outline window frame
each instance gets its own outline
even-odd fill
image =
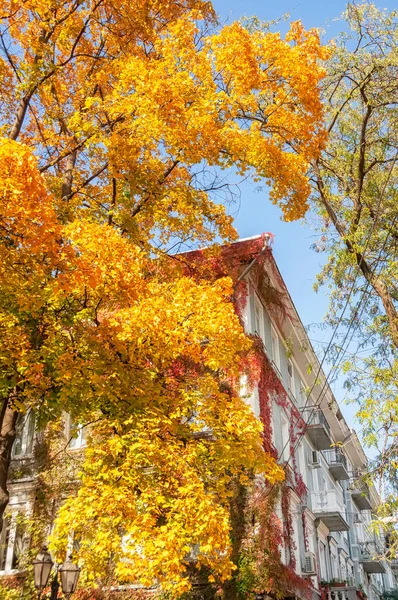
[[[70,414],[67,414],[65,421],[65,436],[68,442],[68,446],[67,446],[69,450],[79,450],[86,447],[87,443],[86,436],[85,425],[80,424],[74,425],[73,420]],[[77,436],[72,435],[73,429],[74,427],[77,432]]]
[[[256,293],[254,295],[254,308],[253,325],[253,329],[254,333],[258,335],[265,344],[264,325],[264,318],[263,311],[264,309],[262,304]],[[257,331],[257,313],[258,315],[258,321],[259,331]]]
[[[281,450],[282,450],[281,460],[287,463],[289,462],[290,456],[289,432],[289,420],[287,416],[282,412],[281,417],[281,430],[282,446]]]
[[[274,326],[272,324],[271,326],[271,341],[272,361],[273,363],[277,368],[280,374],[281,371],[280,347],[280,339],[278,334]],[[276,343],[276,352],[274,352],[275,345],[274,344],[274,340]]]
[[[289,390],[291,394],[295,399],[295,385],[294,370],[294,366],[293,362],[289,357],[287,360],[288,381],[288,392]]]
[[[18,564],[15,564],[15,560],[19,557],[16,554],[17,532],[17,519],[19,512],[18,510],[12,510],[5,513],[3,517],[3,525],[0,537],[0,575],[6,575],[16,573],[18,572]]]
[[[33,454],[35,439],[35,420],[33,411],[30,409],[25,413],[21,413],[18,417],[16,427],[17,433],[12,447],[11,456],[12,460],[17,460],[32,456]],[[20,440],[20,451],[17,452],[18,443]],[[21,417],[25,418],[23,423],[21,426]]]
[[[298,402],[300,407],[303,408],[309,403],[309,398],[307,398],[307,392],[306,394],[307,387],[300,375],[300,382],[299,397]]]

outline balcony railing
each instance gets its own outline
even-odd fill
[[[301,412],[302,416],[305,421],[309,426],[314,425],[323,425],[328,431],[330,434],[330,428],[329,424],[324,415],[323,411],[318,407],[314,407],[308,406],[303,408]]]
[[[358,543],[360,550],[360,556],[374,557],[380,557],[383,553],[383,548],[381,543],[382,542],[374,538],[372,539],[360,540],[359,539]]]
[[[398,559],[391,559],[390,564],[392,571],[396,574],[398,571]]]
[[[318,407],[314,408],[309,406],[301,410],[301,415],[306,425],[306,429],[308,434],[315,446],[317,450],[325,450],[330,448],[331,442],[331,435],[329,423],[327,421],[322,410]]]
[[[358,600],[357,593],[357,587],[354,585],[349,585],[342,587],[335,587],[331,586],[327,593],[327,600]]]
[[[383,548],[381,542],[370,534],[367,534],[365,540],[358,540],[359,552],[359,561],[367,573],[385,573],[386,571],[385,567],[383,564]]]
[[[346,470],[347,468],[347,461],[345,456],[340,449],[336,448],[322,452],[327,462],[330,466],[337,465],[343,465]]]
[[[337,493],[336,490],[331,489],[323,491],[310,493],[311,507],[313,513],[319,520],[323,521],[330,531],[349,531],[349,526],[345,518],[345,512],[343,500]]]
[[[348,480],[349,478],[347,462],[346,458],[339,448],[334,448],[323,452],[323,456],[324,456],[329,466],[330,471],[336,480]]]
[[[370,492],[369,487],[363,480],[361,477],[351,477],[350,479],[349,490],[351,491],[351,495],[356,504],[360,510],[372,510],[372,505],[369,496]]]

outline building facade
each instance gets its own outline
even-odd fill
[[[384,592],[398,587],[390,562],[382,559],[386,552],[383,536],[372,527],[373,515],[380,501],[374,485],[363,481],[368,469],[367,459],[355,431],[349,427],[335,398],[271,253],[265,264],[270,283],[283,300],[284,310],[279,312],[272,309],[249,271],[246,276],[247,300],[242,316],[247,332],[261,338],[267,356],[290,401],[285,405],[272,401],[272,439],[281,463],[285,465],[287,473],[297,471],[305,486],[305,492],[300,498],[292,485],[290,508],[294,525],[294,546],[296,570],[299,575],[311,578],[314,594],[335,599],[353,600],[358,597],[378,600]],[[292,411],[300,413],[304,423],[292,445],[291,419]],[[259,393],[257,389],[246,397],[254,413],[260,417]],[[238,244],[251,243],[242,239]]]
[[[362,480],[367,471],[367,459],[356,434],[348,425],[327,381],[270,251],[261,247],[265,240],[258,238],[240,241],[232,246],[236,254],[249,245],[257,244],[259,255],[266,256],[260,267],[266,271],[268,289],[273,289],[273,303],[264,291],[264,285],[260,285],[254,269],[256,259],[241,268],[241,282],[245,287],[245,300],[242,304],[241,315],[247,333],[260,341],[269,367],[272,371],[279,393],[266,389],[271,411],[270,443],[285,469],[288,481],[289,507],[292,527],[291,542],[280,546],[282,563],[293,564],[297,575],[310,582],[314,598],[333,600],[379,599],[384,591],[398,587],[390,563],[382,558],[385,554],[384,540],[372,526],[373,514],[380,500],[374,486]],[[0,541],[0,576],[18,573],[18,560],[24,549],[24,540],[18,535],[17,516],[20,512],[31,512],[35,501],[35,475],[33,451],[35,439],[33,414],[29,413],[20,420],[14,448],[9,486],[10,500]],[[260,384],[248,391],[243,379],[242,393],[256,416],[263,419]],[[65,436],[72,451],[84,447],[84,431],[78,428],[74,433],[70,420],[65,418]],[[282,497],[276,508],[277,517],[283,522]]]

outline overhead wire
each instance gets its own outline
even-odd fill
[[[360,318],[365,309],[370,297],[367,297],[361,309],[361,305],[370,286],[370,282],[367,282],[361,298],[355,311],[340,348],[336,359],[329,372],[322,389],[317,399],[316,405],[320,407],[321,401],[325,395],[324,390],[333,371],[336,372],[339,367],[347,349],[351,343],[354,335],[360,324]],[[375,263],[374,271],[376,271],[378,265],[381,259],[381,257],[390,236],[395,226],[398,216],[396,216],[390,226],[383,244]],[[355,325],[348,343],[344,351],[344,345],[352,325],[355,321]],[[296,445],[295,450],[298,449]],[[340,359],[338,358],[342,355]]]
[[[306,401],[300,412],[303,413],[306,409],[313,390],[317,384],[318,377],[322,371],[322,367],[331,348],[333,341],[342,322],[345,313],[347,309],[359,275],[361,263],[364,261],[366,252],[372,236],[380,218],[380,209],[385,191],[392,174],[393,169],[398,158],[398,151],[391,165],[385,182],[380,194],[376,212],[376,219],[373,221],[371,229],[367,237],[362,254],[361,259],[356,266],[357,268],[356,274],[351,286],[342,312],[334,328],[333,332],[318,368],[316,376],[310,389],[307,393]],[[337,364],[342,349],[352,327],[357,318],[360,307],[371,282],[368,281],[364,291],[362,293],[358,305],[351,318],[341,347],[335,360],[330,369],[315,403],[310,406],[312,410],[309,416],[301,434],[293,448],[290,451],[288,459],[284,461],[287,464],[295,452],[302,436],[304,435],[311,421],[314,412],[320,408],[321,402],[324,396],[324,391],[328,384],[329,378],[334,368],[337,369],[341,361]],[[393,228],[395,224],[396,217],[388,231],[376,262],[376,267],[373,265],[373,272],[376,269]],[[287,440],[277,460],[281,459],[291,440]],[[361,312],[362,313],[366,305],[366,303]],[[352,335],[349,344],[351,343]]]

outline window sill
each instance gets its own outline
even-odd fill
[[[32,453],[28,453],[23,455],[13,456],[11,457],[11,461],[29,460],[33,460],[34,458],[34,454]],[[1,574],[1,570],[0,572]]]
[[[8,570],[7,569],[5,570],[0,570],[0,577],[6,577],[18,575],[22,575],[24,571],[16,569],[12,569]]]

